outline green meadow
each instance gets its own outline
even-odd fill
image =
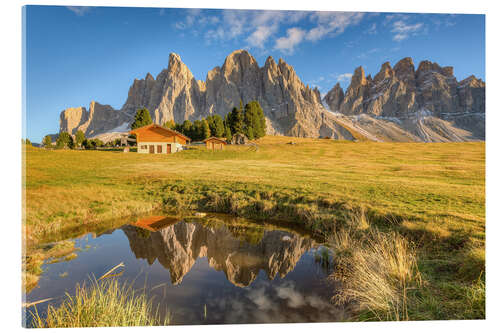
[[[485,143],[393,143],[353,142],[268,136],[255,141],[256,146],[226,146],[225,151],[213,152],[200,148],[188,150],[168,156],[93,150],[48,150],[25,147],[25,190],[26,206],[24,220],[27,264],[35,254],[42,258],[40,246],[82,225],[91,228],[111,219],[142,214],[162,208],[175,214],[197,210],[226,213],[258,220],[279,220],[297,224],[321,236],[339,251],[338,270],[345,273],[333,278],[344,281],[345,292],[336,299],[354,304],[354,320],[415,320],[485,318],[484,252],[485,244]],[[368,261],[356,266],[351,259],[368,257],[383,261],[387,266],[371,267]],[[33,264],[32,278],[36,280],[37,265]],[[379,267],[388,267],[383,273]]]

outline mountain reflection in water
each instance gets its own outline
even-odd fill
[[[226,225],[218,226],[206,226],[199,223],[189,223],[181,221],[154,232],[130,225],[121,227],[129,241],[131,249],[138,259],[146,259],[151,266],[156,260],[169,271],[172,285],[180,284],[183,278],[191,269],[198,258],[206,257],[210,266],[215,270],[224,272],[228,281],[237,286],[242,287],[250,285],[256,278],[262,269],[271,281],[279,274],[282,279],[293,269],[303,254],[314,246],[315,242],[310,238],[303,237],[298,234],[280,230],[263,230],[260,240],[251,242],[239,239]]]
[[[151,216],[133,223],[119,226],[115,225],[109,230],[102,228],[74,236],[75,247],[81,249],[72,261],[46,262],[38,286],[27,295],[26,302],[49,298],[54,300],[36,306],[39,312],[44,314],[49,304],[57,306],[66,293],[74,294],[75,285],[84,283],[92,276],[100,277],[111,268],[123,261],[123,274],[116,278],[121,282],[132,282],[134,286],[145,291],[154,304],[162,312],[169,311],[173,324],[270,323],[340,321],[346,319],[344,309],[335,306],[330,300],[335,287],[327,281],[333,253],[308,234],[289,225],[260,223],[218,214],[211,214],[203,218],[186,218],[182,220],[160,216]]]

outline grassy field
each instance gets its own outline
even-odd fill
[[[26,147],[26,171],[25,187],[26,201],[25,224],[27,248],[32,249],[66,231],[115,218],[147,212],[159,208],[175,211],[200,210],[222,212],[258,219],[277,219],[296,223],[325,236],[339,231],[356,214],[362,213],[370,222],[367,229],[387,233],[395,232],[415,246],[418,270],[422,277],[422,286],[411,298],[406,319],[484,318],[485,168],[485,143],[403,143],[341,142],[328,140],[279,137],[266,137],[257,141],[258,148],[246,146],[228,146],[223,153],[194,149],[168,156],[99,151],[46,150]],[[370,319],[369,311],[360,311],[359,319]]]

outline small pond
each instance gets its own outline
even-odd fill
[[[257,223],[244,219],[215,214],[200,218],[157,218],[153,224],[150,219],[136,219],[130,223],[98,234],[88,233],[73,239],[78,250],[73,261],[46,262],[37,287],[26,295],[26,303],[48,298],[55,300],[37,305],[38,313],[44,313],[48,304],[57,305],[65,292],[74,293],[76,283],[89,282],[92,275],[98,278],[122,261],[125,266],[116,271],[122,274],[115,278],[133,284],[138,288],[144,287],[147,293],[160,308],[160,312],[169,312],[172,324],[219,324],[313,322],[339,321],[345,318],[344,311],[329,301],[335,287],[326,279],[331,270],[332,252],[311,235],[284,225]]]

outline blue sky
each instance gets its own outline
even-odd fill
[[[282,58],[293,67],[305,84],[318,87],[325,94],[339,81],[345,89],[356,66],[362,65],[367,74],[376,74],[383,62],[388,61],[393,65],[403,57],[412,56],[416,67],[421,60],[431,60],[443,66],[454,66],[458,81],[472,74],[485,79],[485,23],[483,15],[464,15],[338,12],[262,11],[97,7],[27,6],[24,18],[26,63],[26,136],[34,142],[40,142],[44,134],[58,133],[60,112],[67,107],[88,106],[92,100],[120,109],[126,99],[129,88],[135,78],[144,78],[148,71],[155,76],[167,67],[170,52],[178,53],[197,79],[205,80],[208,71],[223,64],[225,57],[235,49],[247,48],[262,66],[269,55],[277,59]]]

